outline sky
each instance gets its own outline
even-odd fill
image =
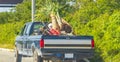
[[[13,7],[0,7],[0,12],[9,12],[12,8]]]

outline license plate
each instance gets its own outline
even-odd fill
[[[74,54],[72,53],[65,53],[65,58],[73,58],[74,56]]]

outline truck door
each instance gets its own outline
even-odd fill
[[[32,51],[31,50],[31,46],[32,42],[28,39],[30,35],[31,29],[32,24],[28,24],[30,25],[27,25],[24,33],[24,37],[23,41],[24,39],[23,44],[23,51],[24,53],[22,54],[29,55],[27,54],[31,55],[30,51],[31,53]]]
[[[20,54],[22,54],[23,50],[23,45],[24,37],[24,33],[26,26],[25,24],[21,31],[19,35],[16,40],[16,43],[15,43],[17,47],[17,49],[18,49]]]
[[[23,33],[23,38],[22,45],[23,43],[22,47],[23,46],[22,54],[25,55],[27,54],[27,41],[26,43],[28,35],[27,33],[28,27],[30,24],[26,24],[26,26]]]

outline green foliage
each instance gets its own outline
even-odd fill
[[[62,17],[66,15],[68,13],[70,13],[74,11],[75,9],[75,7],[71,6],[68,4],[66,3],[73,0],[43,0],[45,1],[41,0],[37,0],[38,3],[36,3],[36,8],[39,10],[36,10],[36,19],[39,20],[43,20],[41,21],[46,20],[47,21],[51,18],[48,16],[52,13],[56,15],[58,14]]]
[[[71,6],[68,4],[65,3],[70,1],[72,0],[36,0],[36,20],[49,21],[49,17],[48,14],[52,11],[59,11],[60,15],[61,16],[72,25],[73,29],[73,32],[77,35],[90,35],[94,36],[95,44],[95,55],[93,59],[91,59],[91,62],[119,62],[120,58],[120,37],[120,7],[119,0],[95,0],[76,0],[75,3],[77,4],[74,4]],[[18,4],[13,11],[9,12],[4,12],[0,13],[0,45],[3,45],[1,47],[9,47],[9,46],[13,48],[15,37],[17,32],[19,32],[21,27],[25,24],[24,23],[31,21],[31,3],[29,0],[25,0],[22,4]],[[50,8],[55,8],[53,9]],[[54,6],[56,7],[53,7]]]
[[[17,7],[16,7],[10,12],[1,12],[0,15],[0,47],[2,47],[7,48],[5,47],[9,48],[13,48],[14,46],[14,41],[17,34],[17,32],[19,32],[21,28],[24,24],[26,22],[31,21],[31,11],[30,13],[31,9],[31,6],[30,1],[26,1],[28,0],[24,1],[22,4],[18,4]]]
[[[14,15],[17,17],[13,18],[16,20],[14,21],[22,21],[27,22],[31,20],[31,2],[29,0],[25,0],[22,4],[18,4],[16,8],[15,6],[15,10],[14,8],[15,12]]]
[[[95,45],[96,51],[95,58],[93,58],[92,62],[119,62],[119,60],[120,60],[118,56],[120,56],[120,45],[119,47],[120,43],[120,15],[119,16],[120,12],[118,7],[120,6],[120,5],[117,5],[120,3],[113,1],[115,0],[110,1],[104,0],[98,0],[95,2],[87,0],[81,0],[83,1],[78,0],[78,1],[83,2],[78,11],[77,11],[73,14],[69,14],[67,18],[66,16],[66,20],[70,20],[69,21],[73,27],[75,34],[80,35],[93,35],[95,40]],[[110,5],[107,5],[108,4]]]
[[[0,37],[1,35],[0,40],[0,46],[1,44],[0,48],[1,47],[7,48],[5,47],[9,48],[12,48],[14,47],[15,36],[17,35],[17,32],[19,32],[23,24],[23,22],[14,22],[12,23],[0,24]],[[6,45],[7,45],[8,46],[6,46]],[[9,47],[9,46],[10,46],[11,47]]]

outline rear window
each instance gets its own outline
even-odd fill
[[[33,24],[32,28],[31,32],[32,31],[31,35],[39,35],[43,33],[44,24],[39,22],[37,22]]]
[[[34,24],[33,27],[34,30],[37,30],[43,27],[44,27],[44,25],[40,23],[36,23],[38,24]]]

